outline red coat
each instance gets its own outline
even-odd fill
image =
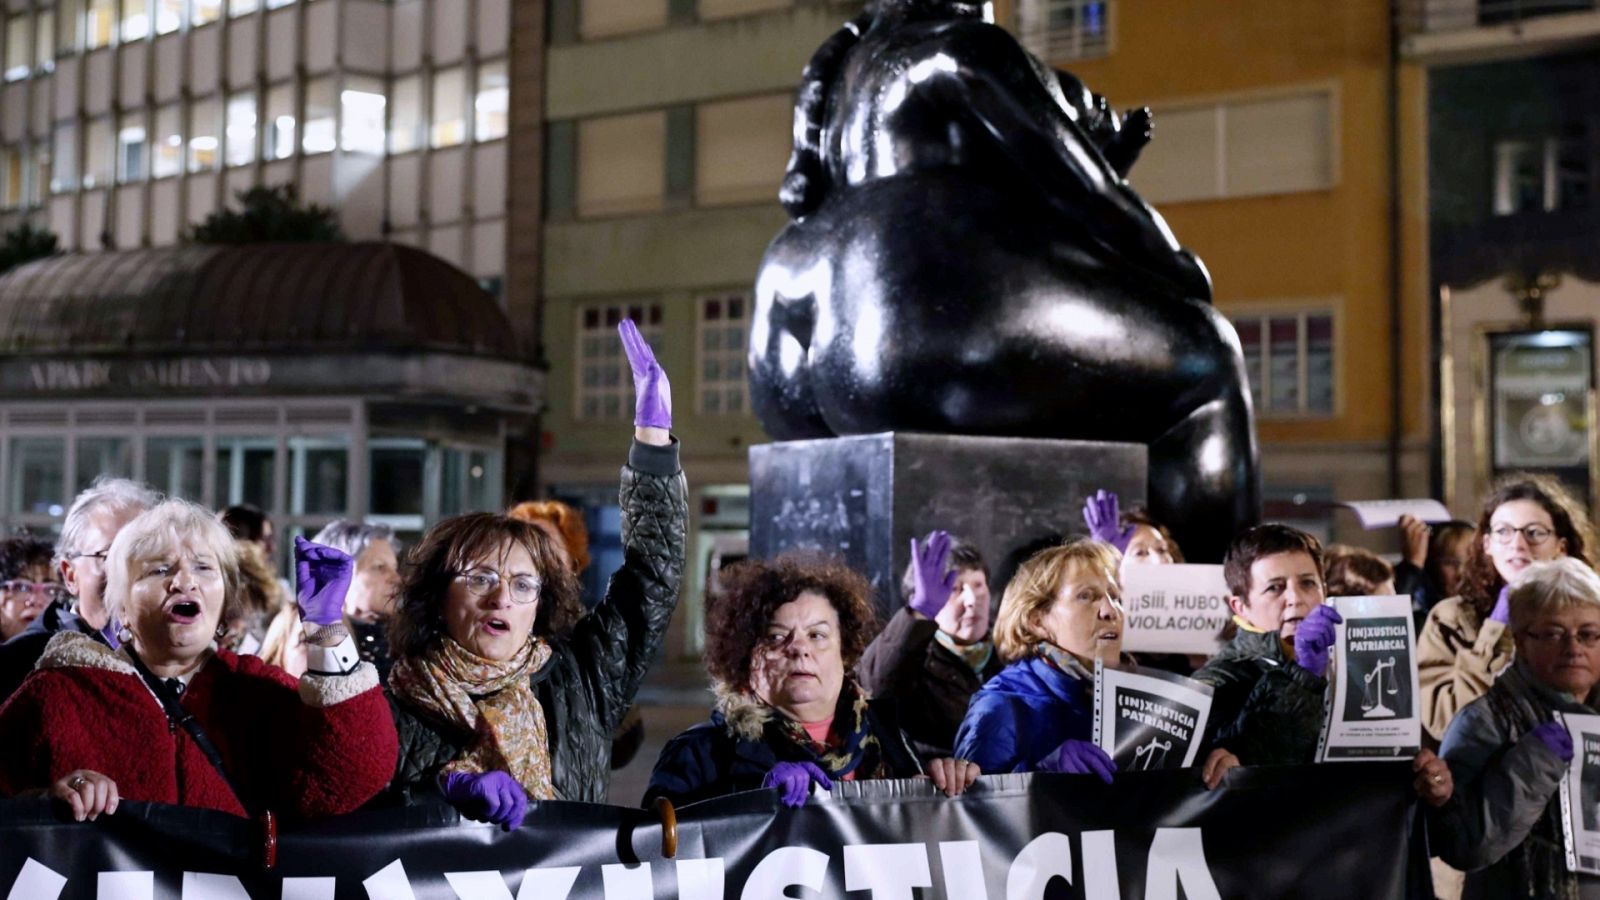
[[[381,791],[396,771],[397,739],[389,708],[369,663],[347,676],[295,678],[256,658],[219,650],[193,677],[180,700],[219,751],[228,774],[243,796],[244,807],[186,730],[170,727],[164,711],[126,658],[81,634],[61,634],[52,640],[37,668],[0,710],[0,797],[47,787],[76,769],[90,769],[112,778],[122,799],[201,807],[247,816],[268,809],[291,821],[352,812]]]

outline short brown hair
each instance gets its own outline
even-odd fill
[[[1482,615],[1487,615],[1505,584],[1483,546],[1493,514],[1503,504],[1518,500],[1529,500],[1543,508],[1551,518],[1556,537],[1566,542],[1566,554],[1588,565],[1587,547],[1590,543],[1591,527],[1582,507],[1557,480],[1546,475],[1522,473],[1508,476],[1497,481],[1482,507],[1474,540],[1469,545],[1462,576],[1462,596]]]
[[[1236,536],[1230,545],[1224,559],[1224,577],[1231,594],[1247,604],[1251,583],[1250,572],[1254,562],[1262,558],[1279,554],[1301,552],[1310,557],[1320,578],[1324,568],[1322,544],[1316,537],[1298,529],[1275,523],[1253,526]]]
[[[559,638],[567,634],[584,613],[575,578],[556,550],[552,539],[535,525],[503,515],[481,512],[451,517],[438,523],[408,552],[395,612],[388,626],[390,653],[395,659],[420,657],[435,648],[446,634],[442,609],[453,579],[475,560],[497,550],[504,542],[519,545],[529,552],[540,580],[539,599],[532,632],[535,636]]]
[[[506,516],[526,522],[546,521],[553,525],[561,536],[575,573],[581,574],[590,565],[589,537],[582,513],[568,504],[555,500],[539,500],[519,503],[506,512]]]
[[[1324,569],[1325,595],[1331,597],[1372,596],[1378,587],[1394,578],[1394,570],[1388,563],[1371,551],[1358,547],[1340,544],[1332,544],[1326,547]]]
[[[994,631],[995,647],[1005,661],[1012,662],[1031,656],[1047,638],[1035,625],[1036,618],[1055,602],[1064,583],[1085,569],[1102,576],[1120,591],[1120,556],[1111,545],[1088,537],[1039,551],[1021,565],[1006,586]]]
[[[753,650],[766,632],[776,610],[809,590],[827,597],[839,617],[841,651],[846,672],[852,669],[878,631],[878,619],[873,607],[871,587],[863,576],[835,561],[818,557],[786,554],[772,560],[749,560],[733,565],[719,575],[722,592],[709,599],[706,614],[706,667],[711,676],[736,691],[748,690]]]

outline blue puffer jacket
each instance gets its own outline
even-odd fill
[[[1068,739],[1091,740],[1093,724],[1093,680],[1089,672],[1066,673],[1041,657],[1036,656],[1010,664],[975,693],[956,737],[955,758],[976,762],[986,774],[1036,771],[1040,762]]]

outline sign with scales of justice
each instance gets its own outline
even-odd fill
[[[1093,741],[1114,759],[1120,771],[1140,771],[1192,767],[1203,739],[1212,700],[1211,686],[1156,669],[1111,669],[1097,659],[1095,669]]]
[[[1385,660],[1380,660],[1371,671],[1364,676],[1365,689],[1362,704],[1363,716],[1367,718],[1386,718],[1395,716],[1395,711],[1384,704],[1384,673],[1387,669],[1390,673],[1387,691],[1389,695],[1396,695],[1399,689],[1394,681],[1393,670],[1396,662],[1396,658],[1392,656]]]
[[[1337,626],[1335,648],[1329,668],[1324,720],[1317,756],[1318,761],[1353,761],[1412,757],[1422,745],[1415,631],[1410,598],[1401,596],[1381,597],[1343,597],[1330,599],[1345,621]]]

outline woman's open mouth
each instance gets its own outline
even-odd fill
[[[492,635],[498,636],[510,633],[510,625],[505,620],[495,617],[484,619],[481,625],[482,629]]]
[[[197,601],[191,600],[178,600],[169,606],[167,612],[168,618],[182,624],[190,624],[199,620],[202,612],[201,604]]]

